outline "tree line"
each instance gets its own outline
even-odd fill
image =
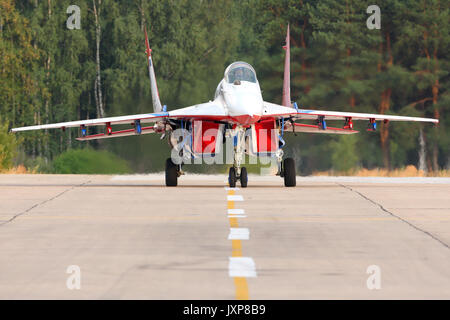
[[[440,118],[439,126],[405,123],[383,123],[376,134],[364,132],[366,124],[355,124],[362,132],[356,136],[337,137],[330,135],[300,134],[288,137],[286,151],[297,159],[300,172],[307,173],[317,170],[383,167],[389,169],[412,164],[430,172],[450,167],[449,101],[449,5],[443,0],[389,0],[380,2],[381,29],[369,29],[367,25],[369,1],[245,0],[241,1],[219,0],[136,0],[132,1],[92,0],[0,0],[0,120],[8,127],[48,123],[127,114],[152,112],[151,98],[147,74],[144,40],[144,27],[148,30],[161,99],[169,110],[210,100],[226,66],[236,60],[247,61],[255,67],[265,100],[281,104],[284,55],[283,47],[288,23],[291,31],[291,97],[303,108],[405,115]],[[152,135],[89,142],[90,147],[108,150],[129,161],[134,171],[140,172],[161,170],[169,148]],[[64,130],[22,133],[15,162],[45,163],[70,149],[84,148],[88,144],[76,141],[77,130]],[[80,29],[67,29],[67,9],[71,4],[80,7]]]

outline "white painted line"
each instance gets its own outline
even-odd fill
[[[249,240],[249,237],[250,233],[248,228],[230,228],[230,232],[228,236],[228,240]]]
[[[228,214],[243,214],[245,213],[244,209],[228,209]]]
[[[249,257],[229,257],[229,276],[232,277],[257,277],[255,264],[253,259]]]
[[[228,218],[245,218],[248,216],[244,215],[228,215]]]
[[[225,187],[226,192],[227,191],[231,191],[232,190],[236,191],[241,190],[237,187],[232,188],[228,187]]]
[[[242,201],[244,200],[242,196],[243,195],[228,195],[227,198],[228,201]]]

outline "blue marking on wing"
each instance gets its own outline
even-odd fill
[[[153,113],[155,114],[151,113],[147,115],[149,115],[157,117],[169,116],[169,113],[167,112],[163,112],[165,113]]]

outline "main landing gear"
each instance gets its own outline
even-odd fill
[[[178,178],[181,174],[181,165],[177,165],[173,163],[173,162],[169,157],[166,161],[165,174],[165,178],[166,186],[177,186],[177,180]]]
[[[284,179],[284,185],[287,187],[295,187],[296,185],[296,175],[295,162],[293,158],[287,158],[283,161],[282,170],[282,176]]]

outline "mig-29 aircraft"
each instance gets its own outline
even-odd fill
[[[284,178],[284,186],[289,187],[296,186],[296,172],[294,159],[290,158],[283,159],[284,132],[295,132],[346,134],[358,133],[353,128],[353,120],[368,120],[368,130],[376,131],[377,121],[413,121],[438,123],[437,119],[376,114],[300,109],[296,103],[291,103],[290,90],[290,42],[289,26],[287,30],[282,103],[281,105],[264,101],[255,70],[247,63],[239,61],[233,63],[226,68],[223,79],[219,83],[213,100],[208,102],[170,111],[161,104],[159,96],[150,46],[146,31],[145,40],[154,113],[131,115],[30,126],[12,129],[11,132],[45,129],[80,127],[80,137],[76,140],[91,140],[154,133],[162,134],[161,138],[168,136],[169,146],[181,156],[181,161],[175,161],[173,157],[166,160],[165,175],[166,186],[177,186],[178,177],[182,174],[183,158],[214,157],[219,152],[227,137],[232,139],[233,163],[229,170],[228,180],[230,187],[234,187],[239,179],[241,187],[247,187],[248,178],[246,168],[241,166],[244,154],[260,157],[269,157],[276,159],[278,166],[277,175]],[[89,126],[104,126],[104,133],[88,135]],[[344,120],[343,127],[328,127],[325,120]],[[113,125],[131,125],[129,129],[113,131]],[[296,123],[297,120],[314,120],[315,124]],[[179,128],[184,133],[180,135],[174,134]]]

